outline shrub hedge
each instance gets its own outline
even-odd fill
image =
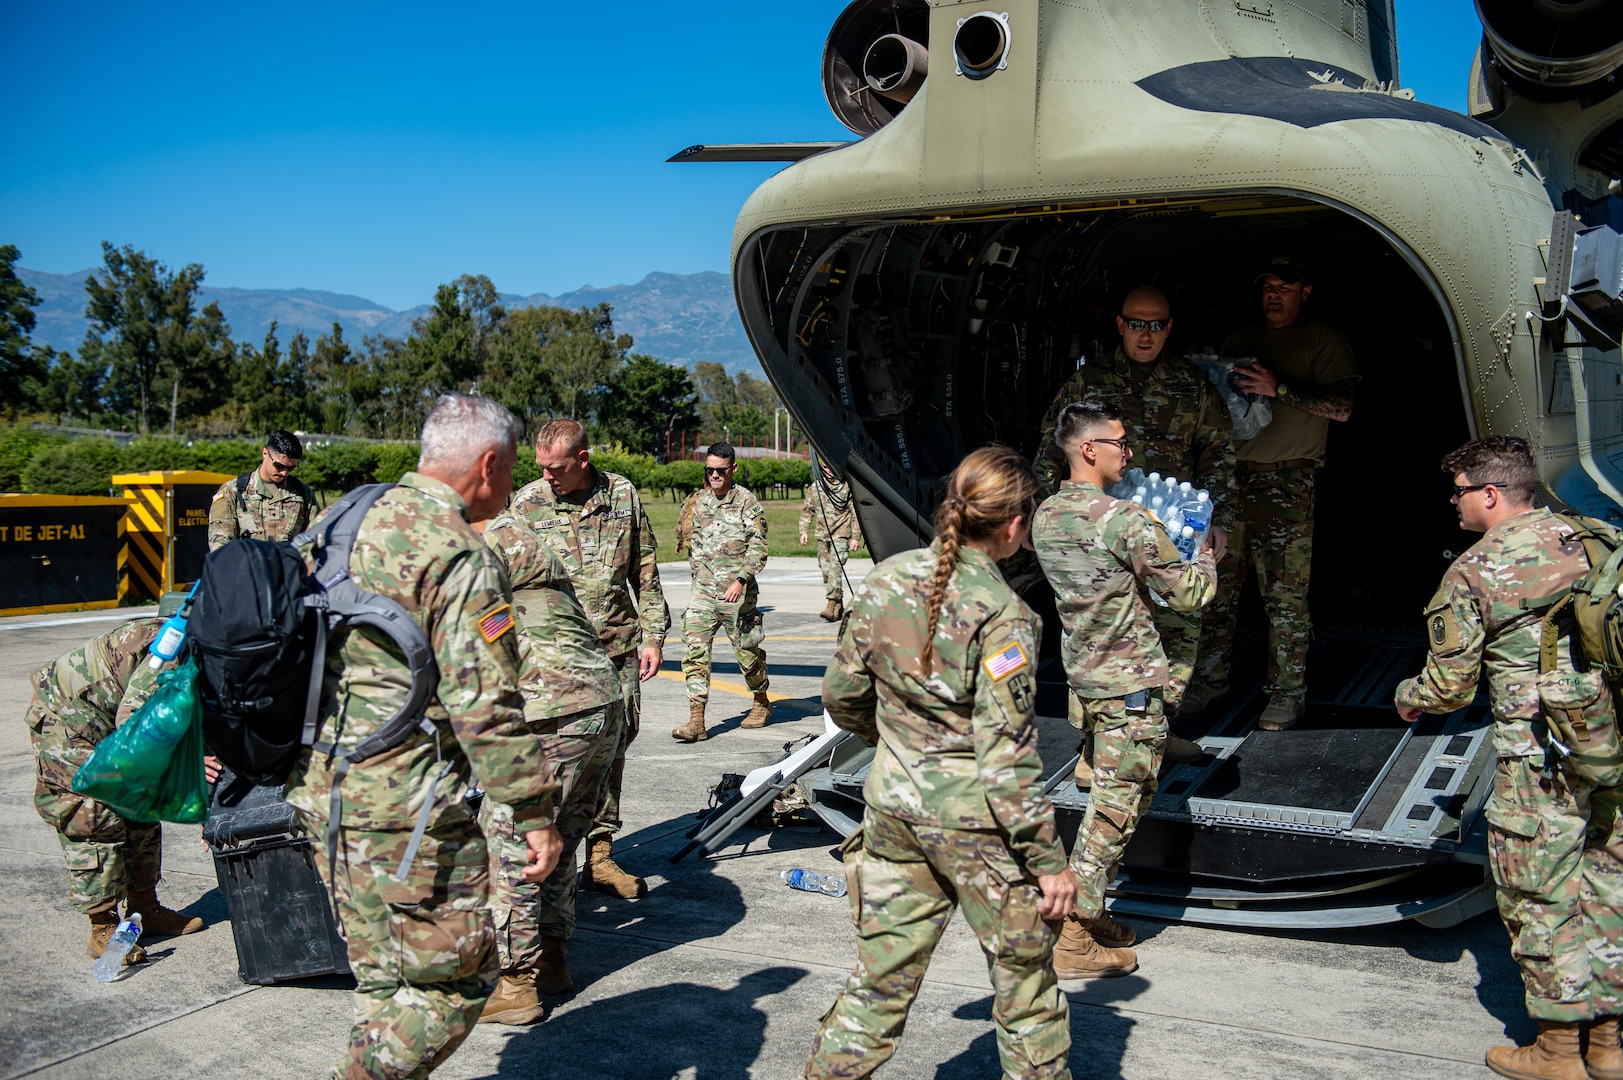
[[[236,475],[258,466],[262,444],[257,440],[190,441],[153,435],[139,438],[121,447],[105,438],[69,438],[61,434],[14,425],[0,427],[0,490],[63,495],[102,495],[110,493],[112,475],[133,472],[184,470],[207,471]],[[393,482],[415,467],[419,451],[418,443],[325,441],[308,444],[298,476],[316,490],[341,491],[371,482]],[[703,484],[702,464],[689,459],[659,465],[651,455],[630,453],[617,446],[594,448],[591,459],[602,469],[628,477],[638,488],[680,500]],[[763,497],[787,497],[791,489],[802,492],[811,479],[811,462],[799,459],[753,458],[740,460],[737,481]],[[513,475],[519,487],[540,478],[533,454],[522,449]]]

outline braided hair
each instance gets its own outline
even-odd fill
[[[928,629],[922,659],[926,673],[933,670],[934,642],[946,591],[964,541],[982,541],[995,535],[1016,517],[1024,516],[1028,524],[1036,508],[1039,486],[1030,464],[1011,447],[989,446],[971,452],[947,478],[945,495],[934,517],[935,531],[941,550],[926,595]]]

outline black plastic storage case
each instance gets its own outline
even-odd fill
[[[314,861],[320,856],[312,843],[295,829],[293,808],[283,799],[283,787],[254,787],[235,805],[223,806],[218,799],[232,788],[233,775],[227,769],[220,778],[203,836],[213,854],[217,880],[227,902],[239,964],[239,975],[245,983],[266,985],[321,976],[350,974],[346,946],[336,933],[329,898]]]

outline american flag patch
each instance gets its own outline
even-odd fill
[[[504,604],[480,617],[479,622],[480,632],[487,642],[493,643],[514,626],[510,605]]]
[[[998,681],[1012,673],[1028,666],[1029,660],[1018,643],[1013,643],[1001,651],[983,660],[983,666],[993,681]]]

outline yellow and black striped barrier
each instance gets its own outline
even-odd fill
[[[231,475],[196,471],[168,471],[114,475],[112,484],[122,487],[130,505],[125,533],[128,590],[132,593],[158,599],[162,594],[196,580],[207,552],[207,527],[210,502],[220,485],[235,478]]]
[[[10,494],[0,494],[0,616],[35,614],[117,606],[126,593],[126,579],[124,574],[126,513],[131,504],[124,498]]]

